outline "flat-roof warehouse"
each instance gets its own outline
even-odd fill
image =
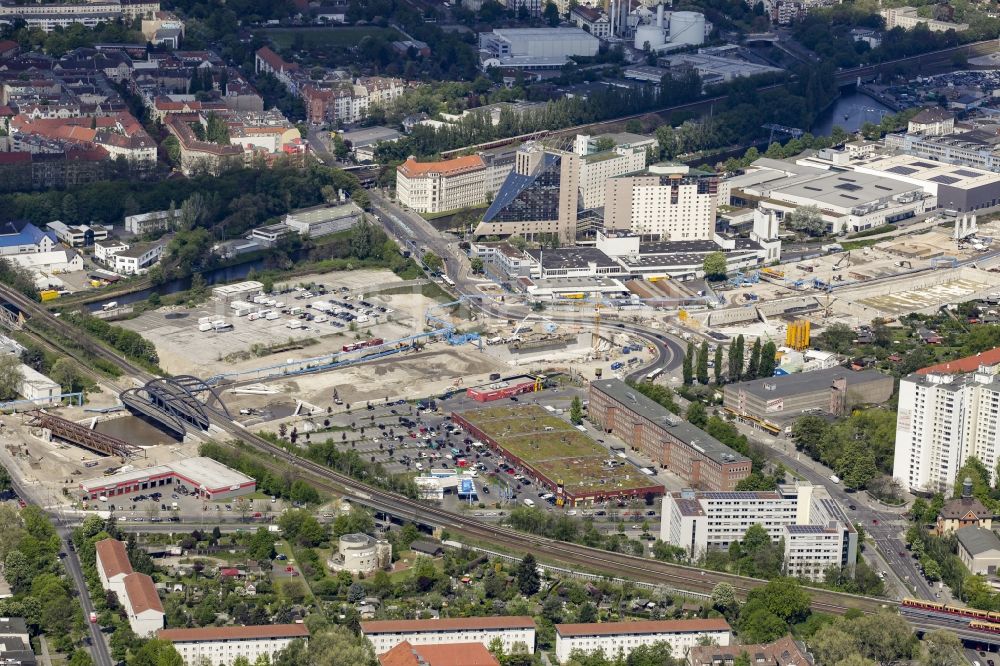
[[[80,481],[81,497],[86,500],[97,500],[102,496],[108,498],[167,486],[186,485],[201,498],[212,500],[226,499],[253,493],[256,488],[256,480],[208,457],[195,457],[146,468],[129,470],[106,476]]]

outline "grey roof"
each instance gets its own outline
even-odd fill
[[[601,392],[652,422],[656,423],[672,436],[701,452],[709,458],[718,463],[744,462],[749,460],[702,430],[674,415],[657,403],[630,387],[619,379],[593,381],[591,385]]]
[[[527,253],[537,261],[541,258],[542,267],[547,270],[566,268],[582,268],[593,262],[597,267],[612,268],[620,268],[619,264],[602,251],[596,248],[583,246],[585,247],[573,247],[543,250],[539,249],[529,249]]]
[[[383,141],[395,140],[401,138],[402,134],[396,130],[388,127],[376,126],[357,130],[342,132],[342,138],[346,141],[350,141],[353,148],[368,146]]]
[[[772,399],[792,396],[829,389],[834,379],[842,377],[846,379],[849,387],[870,382],[892,380],[887,376],[873,370],[854,371],[841,367],[830,368],[758,379],[727,385],[726,390],[742,390],[761,399]]]
[[[433,554],[444,550],[442,544],[436,542],[425,540],[416,540],[411,543],[411,550],[421,553]]]
[[[992,551],[1000,552],[1000,540],[993,531],[976,526],[959,529],[956,533],[957,538],[961,547],[974,557]]]
[[[26,622],[22,617],[4,617],[0,619],[0,636],[12,634],[21,634],[28,633]]]
[[[972,512],[979,520],[988,517],[992,517],[992,513],[981,501],[974,497],[962,497],[948,502],[943,505],[939,515],[944,519],[960,519]]]
[[[954,114],[938,106],[924,108],[909,121],[918,124],[927,124],[941,122],[954,118]]]
[[[868,174],[849,172],[838,172],[822,177],[798,182],[785,186],[778,184],[772,191],[813,200],[828,205],[850,208],[920,189],[920,186]]]

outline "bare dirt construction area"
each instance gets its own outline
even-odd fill
[[[412,287],[389,271],[365,270],[303,277],[285,288],[289,290],[273,297],[276,302],[267,316],[237,316],[222,302],[211,298],[195,308],[164,307],[118,323],[124,327],[138,332],[156,345],[161,367],[173,374],[192,374],[205,378],[223,374],[236,373],[339,352],[346,345],[375,337],[390,341],[405,338],[425,330],[425,313],[437,303],[420,284]],[[310,293],[294,286],[300,283],[321,286],[328,291],[323,295]],[[225,325],[220,329],[200,330],[204,321],[221,318]],[[338,305],[338,314],[313,308],[320,301],[327,308]],[[379,295],[379,290],[388,290],[384,296]]]

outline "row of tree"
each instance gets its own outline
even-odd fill
[[[723,350],[721,345],[716,346],[711,364],[713,372],[714,383],[718,386],[727,381],[731,382],[746,381],[762,377],[769,377],[773,375],[777,366],[777,349],[775,343],[770,340],[762,344],[760,338],[756,338],[750,352],[749,358],[746,357],[745,338],[741,333],[728,349],[727,365],[723,366]],[[710,364],[709,360],[710,350],[707,341],[703,341],[697,348],[693,341],[688,343],[682,366],[683,385],[691,386],[696,379],[700,385],[708,385],[710,381],[709,374]]]

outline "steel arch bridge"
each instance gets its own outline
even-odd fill
[[[201,430],[208,430],[210,423],[209,410],[214,411],[231,420],[229,413],[217,392],[203,380],[191,375],[180,375],[168,378],[155,378],[141,387],[128,389],[120,393],[119,397],[122,403],[131,413],[153,420],[172,432],[182,437],[186,434],[188,426],[193,426]]]

